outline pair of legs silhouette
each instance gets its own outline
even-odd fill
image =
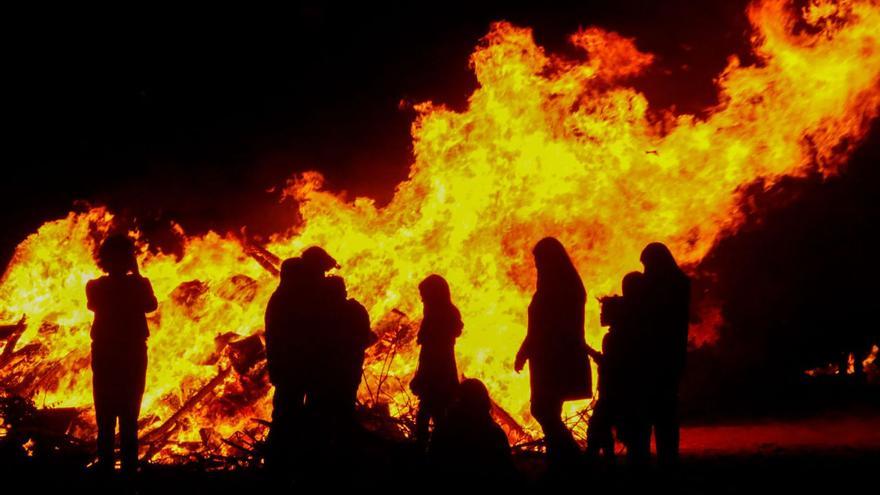
[[[551,463],[556,465],[570,461],[576,457],[580,450],[571,432],[562,420],[562,413],[563,399],[552,397],[537,396],[532,398],[531,405],[531,414],[540,425],[544,433],[547,446],[548,457]]]
[[[144,390],[147,362],[146,345],[130,349],[122,349],[118,347],[92,346],[93,389],[97,430],[97,451],[99,468],[106,473],[115,469],[114,449],[116,425],[118,420],[122,469],[124,473],[132,474],[137,470],[138,450],[137,423]]]

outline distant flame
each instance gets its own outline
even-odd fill
[[[389,205],[379,208],[367,197],[349,202],[323,189],[321,175],[307,172],[289,183],[285,193],[301,202],[302,224],[272,238],[265,248],[282,258],[297,255],[308,245],[323,245],[340,263],[351,293],[369,308],[374,325],[389,329],[401,311],[417,322],[421,312],[416,284],[429,273],[441,273],[449,282],[466,326],[456,349],[462,373],[485,381],[495,400],[530,432],[537,431],[528,411],[528,377],[512,372],[512,359],[525,332],[526,308],[536,280],[529,250],[540,237],[555,235],[566,245],[592,297],[617,292],[622,275],[639,268],[639,250],[650,241],[664,240],[683,264],[698,263],[721,234],[736,230],[738,190],[760,177],[770,184],[785,175],[800,175],[815,165],[827,176],[843,165],[880,109],[880,6],[870,0],[812,1],[800,16],[811,29],[793,31],[796,20],[781,0],[754,3],[747,12],[755,28],[753,48],[761,63],[746,68],[733,56],[717,80],[720,103],[705,118],[650,111],[645,96],[625,83],[652,63],[653,56],[639,51],[631,40],[595,27],[574,34],[570,41],[585,52],[583,59],[571,60],[549,54],[535,44],[530,29],[495,23],[470,59],[479,83],[463,113],[429,102],[416,105],[419,115],[412,127],[415,162]],[[162,424],[199,389],[230,366],[228,356],[216,356],[218,334],[255,335],[262,330],[264,308],[277,279],[249,255],[236,235],[187,236],[183,259],[143,252],[140,261],[160,300],[160,309],[150,317],[149,365],[142,434]],[[110,229],[113,216],[102,207],[47,223],[20,244],[0,284],[0,321],[13,322],[26,314],[27,328],[0,366],[0,386],[48,405],[90,408],[89,329],[92,315],[86,310],[84,284],[99,274],[92,258],[96,236]],[[271,393],[240,400],[250,385],[244,375],[230,372],[220,378],[214,395],[189,411],[169,434],[179,449],[206,450],[259,418],[269,418]],[[383,389],[393,415],[406,412],[406,386],[416,365],[416,351],[410,343],[388,364],[378,350],[369,359],[364,399],[386,363],[391,374]],[[602,336],[596,299],[588,298],[586,339],[596,347]],[[572,415],[584,405],[569,404]],[[92,435],[81,426],[76,435]]]

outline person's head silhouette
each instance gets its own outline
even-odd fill
[[[680,270],[668,247],[662,243],[658,242],[654,242],[647,245],[643,250],[641,254],[640,259],[645,269],[645,275],[652,277],[659,275],[678,273]]]
[[[644,275],[640,272],[631,272],[624,276],[622,283],[622,294],[624,298],[632,298],[637,297],[641,294]]]
[[[137,271],[136,247],[132,239],[125,235],[121,234],[114,234],[105,239],[99,248],[97,254],[97,263],[99,268],[110,275],[118,276]]]
[[[338,276],[332,276],[327,278],[326,282],[327,284],[327,290],[328,298],[335,301],[345,301],[347,298],[347,289],[343,278]]]
[[[446,280],[438,274],[432,274],[425,278],[419,285],[419,289],[422,300],[426,307],[433,307],[451,304],[451,295],[449,286]]]
[[[533,252],[537,274],[537,288],[539,293],[551,293],[565,297],[585,298],[585,290],[579,275],[566,250],[560,241],[552,237],[542,238],[535,246]]]
[[[285,259],[282,263],[280,269],[280,282],[283,284],[289,284],[295,281],[301,274],[303,263],[300,257]]]
[[[551,237],[547,237],[540,240],[535,246],[533,250],[536,266],[539,271],[551,270],[555,271],[563,269],[567,265],[571,264],[569,257],[564,247],[558,239]]]
[[[338,262],[322,248],[317,246],[313,246],[308,248],[302,253],[301,258],[304,265],[309,271],[314,273],[323,274],[334,268],[339,268]]]
[[[469,378],[461,382],[458,389],[458,395],[455,408],[467,417],[474,419],[487,418],[491,416],[491,401],[489,393],[486,387],[479,379]]]

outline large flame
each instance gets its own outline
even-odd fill
[[[391,203],[381,208],[365,197],[349,201],[322,189],[320,174],[310,172],[290,182],[285,193],[299,201],[302,223],[272,238],[265,249],[281,257],[297,255],[308,245],[322,245],[339,260],[351,294],[364,303],[388,343],[404,314],[417,323],[421,313],[416,284],[431,272],[447,278],[466,325],[456,351],[462,373],[484,380],[496,402],[529,432],[536,430],[528,411],[528,377],[512,372],[512,359],[525,333],[526,308],[536,280],[529,250],[542,236],[557,236],[567,247],[592,297],[616,292],[622,275],[639,267],[639,249],[652,240],[666,241],[681,263],[698,263],[720,235],[736,229],[739,188],[761,177],[769,184],[783,175],[799,175],[814,166],[829,175],[845,162],[880,109],[880,5],[870,0],[813,1],[800,13],[775,0],[753,4],[747,12],[754,28],[753,49],[761,63],[745,68],[733,57],[718,79],[719,103],[705,119],[650,111],[646,97],[626,84],[652,63],[652,55],[638,51],[633,41],[598,28],[585,29],[569,38],[585,55],[575,61],[549,54],[534,43],[531,30],[497,22],[470,59],[479,83],[463,113],[428,102],[417,106],[419,115],[412,127],[415,159],[408,179],[399,185]],[[174,424],[162,431],[178,449],[208,450],[256,418],[269,418],[271,391],[253,372],[231,372],[229,355],[216,352],[232,333],[242,337],[261,332],[264,308],[277,281],[236,235],[186,236],[184,257],[148,253],[145,245],[140,261],[160,300],[159,310],[150,317],[149,368],[141,434],[148,434],[172,418]],[[26,314],[27,330],[0,357],[0,386],[46,405],[84,408],[86,420],[90,412],[89,326],[93,316],[86,310],[84,284],[99,275],[92,258],[96,238],[111,227],[112,215],[100,207],[47,223],[20,244],[0,286],[0,321],[12,323]],[[416,350],[406,338],[392,360],[385,344],[371,355],[362,392],[364,400],[376,400],[378,381],[384,382],[380,397],[397,416],[410,406],[405,387],[416,365]],[[588,298],[586,339],[597,346],[602,336],[596,300]],[[182,416],[171,416],[189,400],[193,403]],[[209,382],[210,393],[193,398]],[[583,406],[571,403],[569,414]]]

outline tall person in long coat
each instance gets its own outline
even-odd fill
[[[541,426],[545,436],[549,456],[552,463],[569,460],[580,451],[571,433],[561,418],[563,402],[567,401],[588,398],[592,395],[591,377],[584,332],[584,310],[586,299],[586,291],[579,275],[562,244],[555,238],[547,237],[538,242],[533,251],[537,273],[537,288],[528,309],[528,328],[526,337],[516,357],[514,370],[519,371],[529,362],[531,393],[531,414]]]
[[[416,440],[422,448],[427,448],[430,422],[432,419],[435,425],[444,420],[448,408],[454,399],[459,382],[454,349],[456,339],[461,335],[463,326],[460,313],[452,302],[448,283],[440,275],[432,274],[420,283],[419,288],[424,307],[424,314],[416,342],[421,346],[417,371],[410,385],[412,391],[419,399],[419,408],[417,413]]]
[[[683,374],[687,350],[690,301],[690,280],[679,267],[667,246],[656,242],[645,247],[641,255],[641,261],[644,266],[644,297],[645,323],[647,336],[646,347],[653,350],[648,354],[647,364],[651,370],[648,398],[649,412],[654,429],[658,460],[662,464],[673,464],[678,460],[679,448],[678,389]]]

